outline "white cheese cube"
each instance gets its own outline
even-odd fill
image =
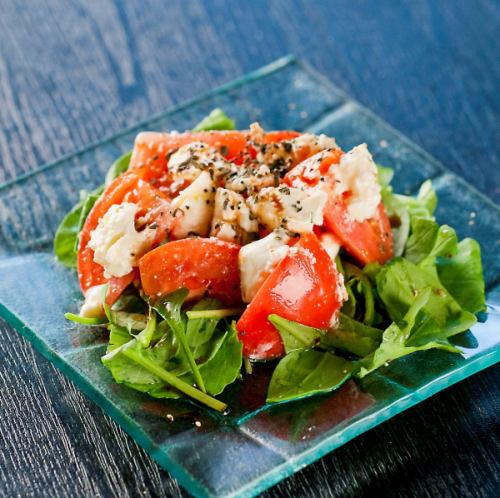
[[[251,213],[244,198],[240,194],[224,188],[217,188],[215,196],[214,209],[214,213],[212,222],[211,235],[230,242],[243,243],[248,239],[248,234],[258,231],[258,223]]]
[[[327,194],[320,189],[312,188],[306,189],[290,188],[282,185],[282,187],[264,188],[256,195],[249,198],[249,205],[252,212],[259,222],[266,226],[268,229],[272,230],[280,226],[294,232],[300,233],[304,233],[312,231],[314,225],[323,225],[323,211],[327,198]]]
[[[104,310],[102,304],[104,296],[104,291],[106,284],[89,287],[85,293],[85,300],[80,310],[80,316],[88,318],[99,318],[105,316]]]
[[[348,205],[347,210],[349,215],[355,220],[360,222],[371,218],[375,215],[377,208],[381,201],[381,188],[378,182],[376,166],[366,144],[362,144],[355,147],[350,151],[343,155],[338,165],[332,165],[329,170],[329,174],[333,175],[335,180],[334,187],[334,195],[340,195],[347,191],[351,194],[348,199]]]
[[[155,236],[156,229],[147,227],[139,233],[135,227],[135,217],[139,207],[135,204],[126,202],[118,205],[112,205],[99,222],[95,230],[91,231],[91,237],[88,245],[94,252],[94,261],[104,267],[104,274],[105,278],[118,277],[128,274],[137,263],[138,258],[144,254],[151,246]]]
[[[324,233],[320,235],[319,239],[322,246],[326,251],[332,260],[335,261],[336,256],[337,256],[341,246],[340,242],[333,234],[329,233]]]
[[[210,175],[207,171],[203,171],[190,186],[184,189],[171,203],[171,211],[174,219],[171,230],[171,234],[177,239],[185,238],[189,235],[207,236],[210,230],[210,224],[213,213],[213,204],[215,193],[215,185]]]
[[[192,142],[192,143],[182,146],[171,156],[168,162],[168,169],[175,183],[193,182],[200,175],[202,171],[212,171],[213,177],[218,178],[231,172],[234,168],[214,147],[202,142]]]
[[[290,238],[284,230],[278,229],[261,239],[246,245],[241,248],[239,254],[239,263],[242,300],[247,303],[251,301],[273,268],[279,264],[284,259],[288,252],[289,248],[287,244]]]

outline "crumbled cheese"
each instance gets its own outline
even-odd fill
[[[118,277],[128,274],[137,263],[138,258],[150,248],[155,236],[156,229],[148,227],[138,233],[135,227],[135,217],[139,207],[133,203],[126,202],[118,205],[112,205],[106,213],[100,220],[95,230],[91,231],[91,237],[88,245],[94,252],[94,261],[104,267],[104,274],[105,278]]]
[[[326,150],[338,149],[335,139],[322,135],[315,135],[307,133],[292,139],[269,144],[259,144],[257,148],[258,152],[257,157],[258,162],[269,165],[273,172],[278,172],[281,176],[292,168],[296,164],[317,153]]]
[[[284,230],[278,229],[261,239],[246,245],[241,248],[239,254],[239,263],[242,298],[243,302],[250,302],[273,268],[279,264],[285,257],[290,249],[287,244],[289,237]]]
[[[215,195],[214,212],[212,222],[211,235],[230,242],[245,243],[248,239],[248,234],[254,232],[258,232],[258,222],[252,215],[248,207],[244,198],[240,194],[224,188],[218,188]]]
[[[184,238],[191,235],[207,236],[210,230],[210,224],[213,213],[213,206],[215,194],[215,185],[210,175],[207,171],[203,171],[191,185],[183,190],[171,203],[171,211],[174,219],[171,230],[171,234],[177,239]]]
[[[328,254],[334,262],[339,251],[341,246],[340,242],[333,234],[329,233],[324,233],[320,235],[319,239],[322,246]]]
[[[362,221],[371,218],[375,215],[377,208],[381,201],[381,189],[377,179],[377,168],[369,151],[366,144],[362,144],[355,147],[350,151],[343,155],[338,165],[333,165],[329,171],[333,176],[335,180],[334,189],[334,194],[340,195],[345,192],[349,192],[347,211],[352,218],[358,221]]]
[[[104,291],[106,284],[89,287],[85,293],[85,300],[81,308],[80,312],[80,316],[90,318],[98,318],[104,316],[104,310],[102,304],[103,299],[104,295]]]
[[[265,136],[264,130],[258,122],[253,122],[250,126],[250,139],[256,142],[261,142],[264,138],[264,134]]]
[[[305,189],[291,188],[283,186],[272,188],[264,188],[256,195],[249,198],[249,203],[250,209],[259,222],[271,230],[281,226],[291,231],[299,233],[303,233],[312,231],[314,225],[323,225],[323,211],[327,198],[327,194],[319,189],[313,188]]]
[[[303,152],[307,152],[307,156],[313,155],[321,151],[329,149],[338,149],[338,146],[334,138],[322,134],[318,135],[314,135],[309,133],[305,133],[291,140],[292,147],[295,155],[301,157]]]
[[[211,171],[214,178],[218,178],[228,174],[233,171],[234,166],[230,163],[213,147],[202,142],[194,142],[180,147],[170,158],[168,164],[168,169],[172,177],[174,184],[182,184],[186,182],[192,183],[203,171]]]
[[[255,193],[266,187],[274,186],[275,182],[275,177],[268,166],[263,164],[256,168],[239,166],[232,175],[228,175],[226,179],[225,186],[227,189],[242,193]]]

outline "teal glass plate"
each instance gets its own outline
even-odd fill
[[[497,362],[499,358],[500,292],[500,209],[461,179],[446,170],[419,148],[299,61],[288,57],[55,162],[0,188],[0,314],[117,422],[194,496],[253,496],[362,433],[447,387]],[[62,314],[67,311],[77,311],[81,298],[75,273],[64,268],[56,262],[51,252],[53,234],[61,218],[78,199],[80,188],[91,189],[100,184],[108,167],[118,156],[131,148],[136,133],[142,130],[188,129],[214,107],[222,107],[243,128],[256,119],[267,129],[297,129],[333,135],[345,149],[366,141],[377,161],[395,169],[394,186],[398,192],[415,192],[422,180],[432,177],[439,196],[438,221],[455,226],[460,237],[472,236],[481,243],[488,294],[488,315],[459,340],[465,356],[435,351],[418,353],[397,361],[357,383],[350,381],[333,394],[273,407],[263,405],[270,370],[262,365],[249,380],[232,385],[222,396],[231,406],[230,414],[224,417],[203,409],[188,401],[156,400],[114,383],[109,373],[99,362],[107,339],[101,329],[84,328],[66,321]]]

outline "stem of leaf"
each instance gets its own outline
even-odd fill
[[[244,311],[239,308],[232,308],[228,309],[208,310],[194,310],[186,311],[186,314],[189,319],[198,319],[203,318],[207,319],[214,318],[223,318],[231,316],[235,316],[240,314]]]
[[[224,412],[227,408],[226,404],[212,397],[190,385],[164,369],[148,361],[131,349],[124,348],[121,353],[161,379],[179,391],[207,406],[220,412]]]

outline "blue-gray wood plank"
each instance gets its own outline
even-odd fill
[[[122,1],[0,0],[0,184],[165,108],[236,77],[293,51],[494,200],[500,201],[499,129],[500,39],[500,8],[496,1],[441,1],[399,2],[388,0],[351,2],[280,0],[270,1]],[[186,493],[119,428],[10,328],[0,321],[0,496],[182,496]],[[498,366],[468,379],[366,434],[266,492],[270,496],[495,496],[500,486],[498,400]]]

